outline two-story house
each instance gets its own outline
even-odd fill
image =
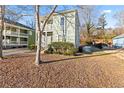
[[[46,27],[45,25],[45,30],[43,31],[42,40],[41,46],[44,48],[47,48],[48,44],[50,44],[52,42],[69,42],[73,43],[75,47],[79,47],[80,43],[80,37],[79,32],[80,34],[79,30],[80,24],[79,20],[78,11],[76,10],[66,10],[68,11],[64,11],[56,13],[53,14],[47,23]],[[40,19],[41,23],[41,27],[42,27],[43,23],[47,16],[41,16]],[[36,39],[37,41],[37,37],[36,35]]]
[[[28,45],[28,41],[29,35],[31,35],[33,30],[30,28],[20,23],[11,21],[12,20],[5,19],[4,24],[3,39],[3,48],[7,48],[20,47],[27,47]]]

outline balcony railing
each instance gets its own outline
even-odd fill
[[[18,32],[16,32],[8,30],[8,32],[7,30],[5,34],[7,35],[18,36]]]
[[[8,40],[7,41],[3,41],[3,45],[27,45],[29,43],[26,41],[20,41],[20,42]]]
[[[18,35],[18,32],[12,32],[11,30],[11,35]]]
[[[27,44],[27,41],[20,41],[20,44]]]
[[[10,41],[9,44],[18,44],[18,42],[16,41]]]
[[[17,41],[5,40],[7,41],[3,41],[3,45],[6,45],[4,44],[9,45],[17,45],[19,43]]]
[[[11,31],[6,31],[6,33],[5,34],[11,36],[18,36],[16,37],[20,36],[27,37],[29,35],[27,33],[23,33],[19,32],[21,33],[17,32]],[[2,34],[4,35],[4,33]]]
[[[26,33],[20,33],[21,36],[28,36],[28,34]]]

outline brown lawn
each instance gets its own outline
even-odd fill
[[[72,57],[59,55],[43,55],[42,58],[44,62],[38,66],[37,67],[34,63],[35,59],[34,54],[25,54],[21,55],[17,55],[12,57],[7,57],[9,58],[2,60],[4,61],[0,61],[0,87],[124,87],[124,61],[120,59],[119,59],[112,54],[110,55],[106,55],[90,57],[84,57],[80,56],[76,57]]]

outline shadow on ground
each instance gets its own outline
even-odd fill
[[[106,55],[115,54],[121,51],[117,51],[117,52],[108,53],[100,54],[93,55],[83,56],[77,56],[69,58],[65,58],[57,60],[44,61],[43,60],[40,64],[52,63],[59,62],[67,60],[72,60],[82,58],[86,58],[93,57],[102,56]]]
[[[85,58],[94,57],[107,55],[114,54],[121,52],[122,52],[123,49],[120,49],[114,52],[107,53],[97,54],[91,55],[93,54],[84,56],[80,55],[71,57],[65,58],[54,60],[46,60],[48,61],[42,60],[44,61],[40,62],[40,64],[53,63],[59,62],[67,60],[72,60],[76,59]],[[27,54],[21,55],[23,54],[19,55],[15,55],[7,56],[3,59],[7,59],[12,58],[10,59],[22,58],[31,57],[35,57],[35,54]]]

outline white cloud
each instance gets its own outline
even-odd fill
[[[101,13],[101,14],[105,14],[103,13],[107,14],[113,12],[110,10],[103,10]]]

